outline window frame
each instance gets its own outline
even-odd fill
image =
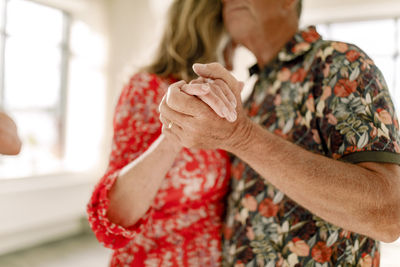
[[[65,155],[66,145],[66,131],[68,88],[68,77],[70,54],[70,38],[72,19],[70,14],[63,9],[44,4],[36,1],[28,0],[23,1],[34,3],[34,4],[59,11],[62,15],[62,39],[55,47],[59,49],[60,55],[60,67],[59,71],[60,77],[58,92],[59,92],[59,100],[53,108],[7,108],[5,105],[5,71],[6,67],[5,56],[7,40],[10,37],[7,32],[7,8],[10,2],[15,0],[0,0],[2,2],[0,14],[3,14],[2,19],[0,22],[0,110],[3,106],[11,115],[14,111],[34,111],[43,112],[50,115],[56,119],[57,123],[57,152],[56,157],[58,161],[62,161]],[[20,178],[38,176],[35,174],[14,178]],[[53,174],[51,173],[45,173],[42,175]],[[58,171],[63,173],[63,170]]]
[[[7,19],[7,11],[6,13],[8,0],[0,0],[2,3],[0,12],[2,15],[2,19],[0,22],[0,108],[4,106],[3,104],[4,100],[4,89],[3,91],[4,85],[4,75],[5,71],[4,67],[5,63],[5,50],[6,32],[5,28]]]

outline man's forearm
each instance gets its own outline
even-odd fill
[[[247,135],[242,145],[238,143],[228,149],[247,163],[264,178],[296,202],[320,217],[342,228],[367,235],[377,239],[389,242],[398,237],[400,217],[399,203],[400,179],[397,166],[392,165],[394,172],[390,175],[366,168],[363,164],[358,165],[341,162],[308,151],[273,134],[259,126],[250,122],[246,128],[241,130]]]

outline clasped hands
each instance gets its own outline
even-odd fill
[[[164,135],[174,140],[181,146],[189,148],[216,149],[224,149],[231,152],[241,141],[242,136],[242,130],[248,126],[249,122],[243,111],[240,95],[244,83],[238,81],[221,65],[217,63],[211,63],[209,64],[193,64],[193,70],[200,77],[188,83],[181,81],[177,82],[169,86],[168,90],[162,100],[159,107],[160,113],[160,119],[163,124],[162,131]]]

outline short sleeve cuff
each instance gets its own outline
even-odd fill
[[[361,152],[356,152],[342,156],[339,160],[352,163],[370,162],[389,163],[400,165],[400,154],[392,152],[384,151],[359,151]]]

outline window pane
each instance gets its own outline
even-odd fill
[[[40,108],[53,108],[59,104],[60,84],[60,62],[61,52],[59,48],[50,47],[46,47],[39,45],[29,44],[10,38],[6,41],[5,66],[5,105],[8,109],[37,107]]]
[[[317,32],[321,35],[323,39],[327,40],[331,39],[329,33],[329,29],[328,25],[324,24],[319,24],[321,25],[316,25]]]
[[[0,0],[0,108],[2,107],[3,103],[2,97],[3,77],[3,60],[4,42],[4,27],[3,22],[4,24],[5,6],[5,0]]]
[[[22,152],[17,157],[0,157],[0,179],[22,177],[48,174],[63,171],[62,144],[60,130],[64,122],[60,118],[61,88],[62,60],[63,34],[64,15],[62,11],[38,4],[33,1],[21,0],[7,0],[7,15],[4,63],[4,88],[0,88],[4,97],[3,101],[7,112],[11,114],[18,126],[19,134],[23,142]]]
[[[40,42],[50,43],[61,43],[62,37],[63,15],[61,11],[29,1],[21,0],[9,0],[7,7],[7,19],[6,30],[9,35],[14,36],[19,36],[29,40],[29,42],[40,40]]]
[[[393,33],[395,32],[395,20],[391,19],[392,20],[380,20],[356,22],[337,23],[331,24],[331,34],[330,38],[334,40],[344,41],[350,43],[356,44],[358,46],[368,54],[385,55],[393,55],[395,52],[395,37]]]
[[[0,179],[5,178],[12,178],[33,175],[38,175],[57,171],[60,167],[60,163],[58,157],[59,152],[58,137],[58,123],[52,113],[36,111],[34,112],[15,112],[11,114],[15,120],[18,127],[19,134],[22,140],[23,144],[22,150],[19,156],[15,157],[1,157],[0,166]]]
[[[384,77],[389,89],[391,93],[394,91],[394,86],[395,86],[394,82],[395,60],[390,56],[385,56],[387,57],[381,56],[375,56],[371,55],[372,58],[377,66],[381,71]]]

